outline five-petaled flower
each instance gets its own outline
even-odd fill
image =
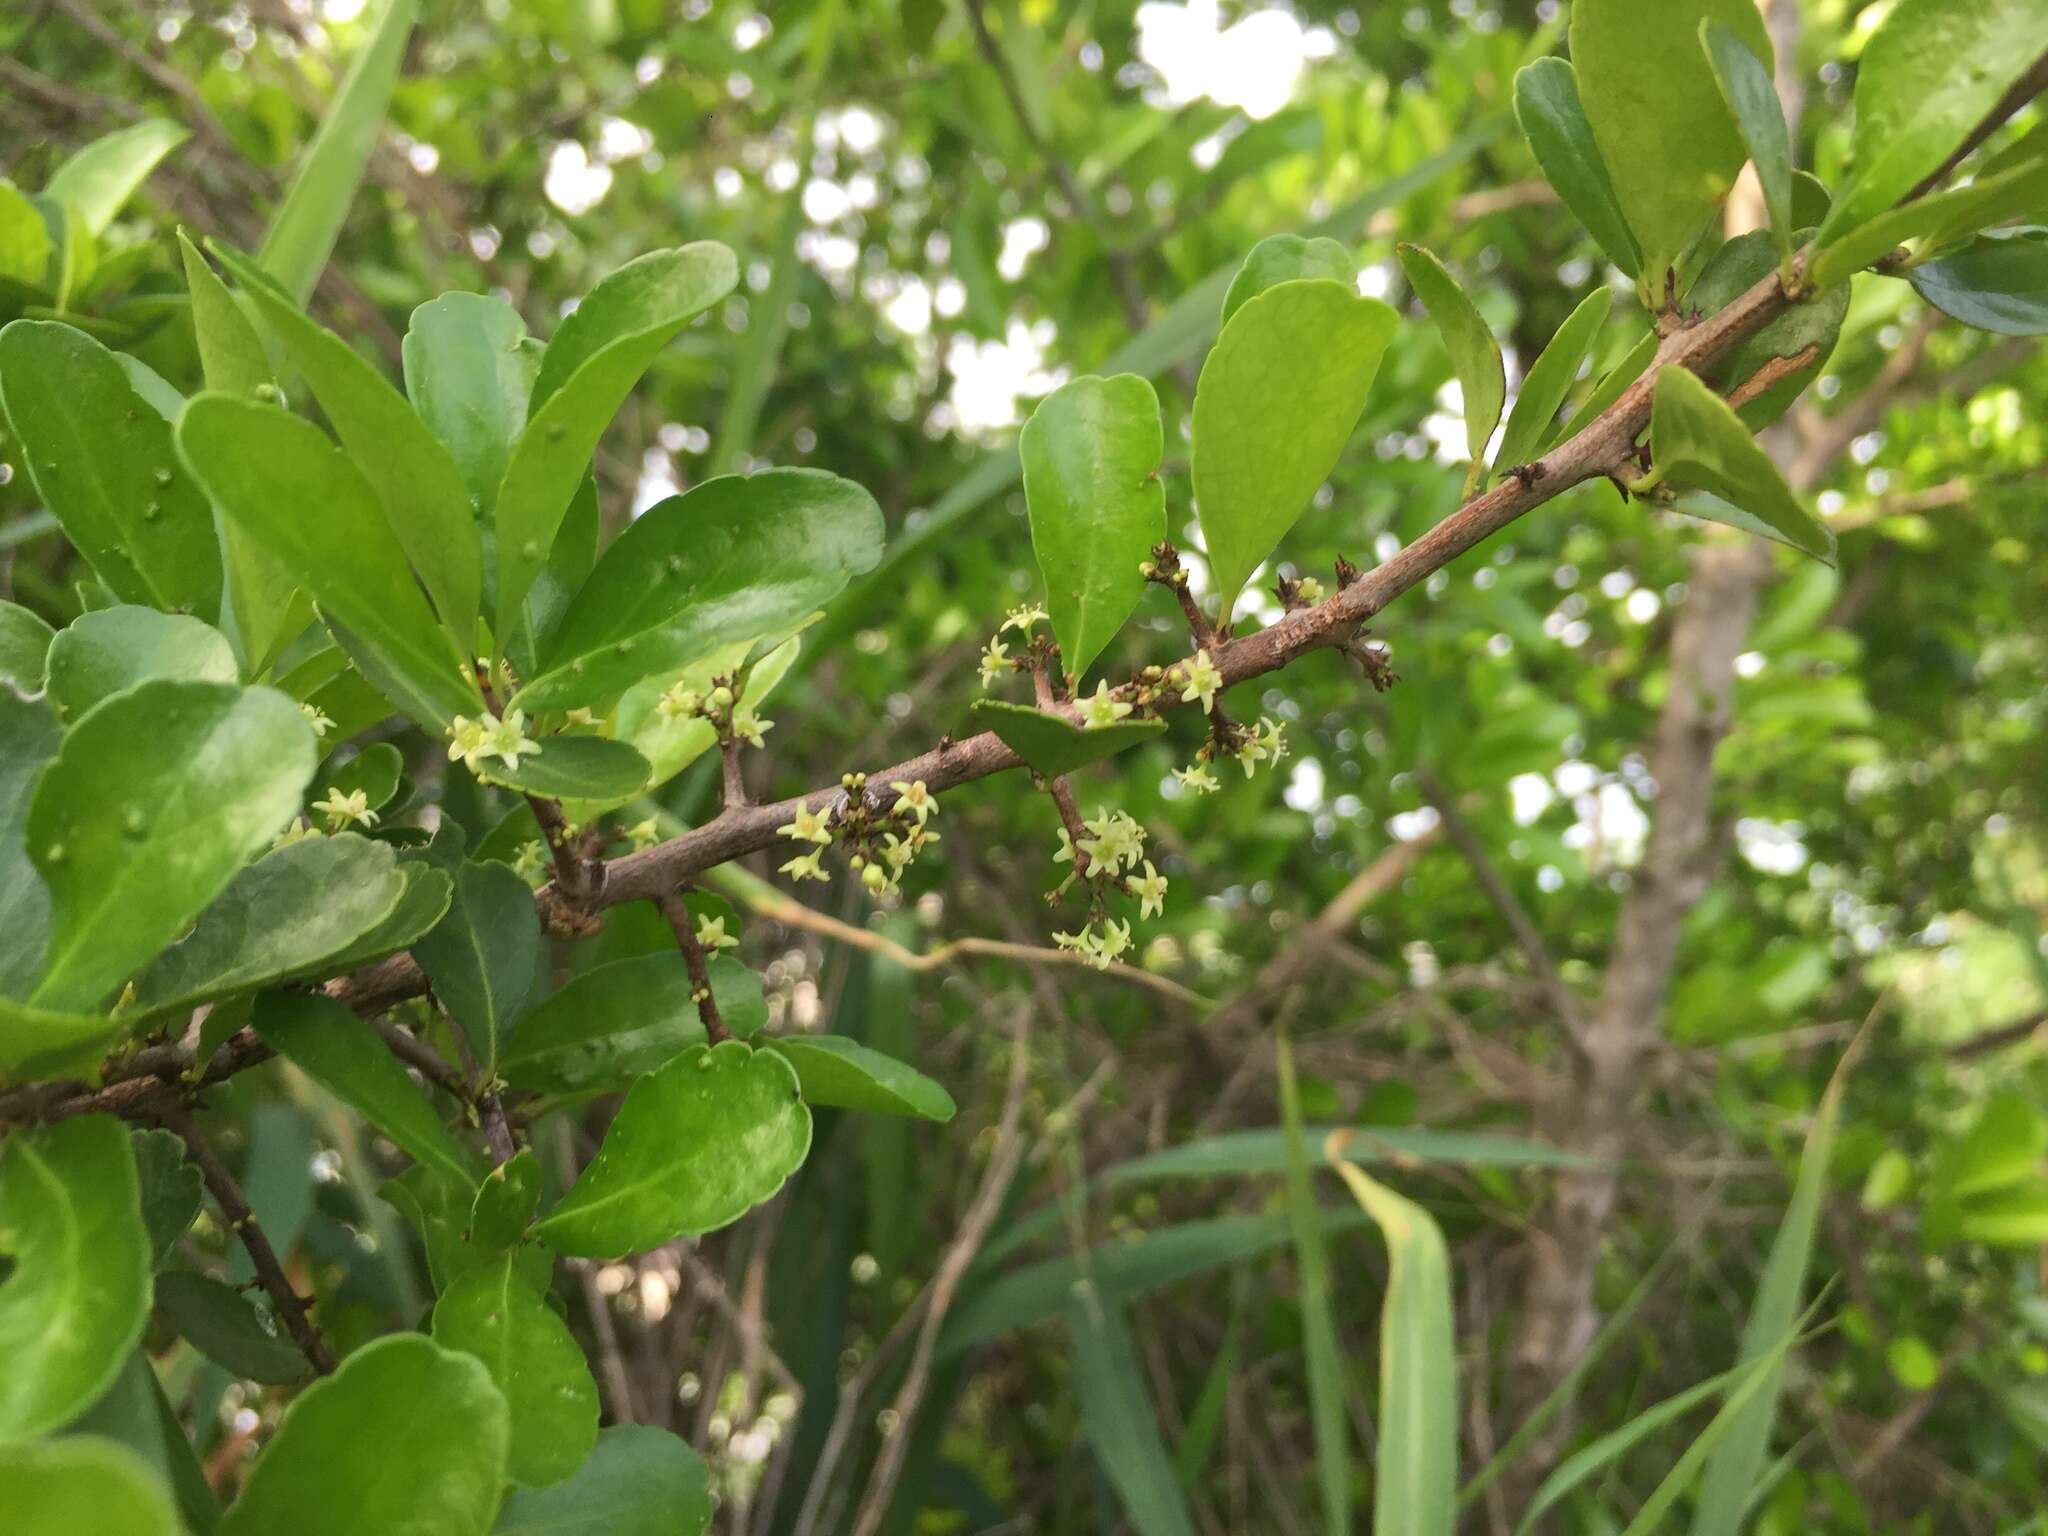
[[[487,715],[481,720],[472,720],[465,716],[456,715],[449,726],[450,741],[448,755],[450,760],[460,762],[473,771],[486,751],[490,725],[496,723]]]
[[[1205,648],[1197,651],[1191,662],[1183,664],[1182,670],[1186,681],[1181,696],[1184,702],[1200,699],[1205,713],[1213,712],[1214,697],[1224,684],[1223,677]]]
[[[1183,789],[1192,793],[1203,794],[1213,792],[1220,787],[1206,763],[1197,762],[1189,767],[1173,770],[1174,777]]]
[[[327,817],[330,830],[338,832],[351,825],[359,824],[367,828],[376,826],[378,816],[369,807],[366,791],[360,788],[345,794],[337,787],[331,788],[324,799],[313,802],[313,809],[321,812]]]
[[[1163,910],[1163,903],[1168,887],[1168,879],[1158,873],[1150,859],[1144,862],[1144,876],[1129,876],[1125,881],[1127,893],[1140,899],[1140,917],[1147,918],[1158,916]]]
[[[1106,680],[1098,680],[1097,692],[1082,701],[1084,728],[1108,726],[1130,715],[1134,706],[1111,697]]]
[[[738,947],[737,936],[726,935],[723,917],[702,916],[698,920],[695,930],[695,937],[700,948],[714,953],[721,949]]]
[[[776,829],[778,834],[795,840],[826,846],[833,839],[828,824],[831,814],[831,807],[813,813],[804,802],[799,802],[793,815],[794,819]]]
[[[921,827],[938,809],[935,797],[929,792],[925,780],[910,781],[891,781],[889,787],[899,795],[892,808],[892,814],[914,816]]]
[[[525,735],[525,715],[521,709],[513,709],[500,721],[493,722],[488,731],[483,753],[500,758],[509,769],[516,769],[521,755],[539,755],[541,748],[539,743]]]

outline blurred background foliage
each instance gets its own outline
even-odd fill
[[[1063,1293],[1080,1253],[1115,1262],[1143,1380],[1206,1532],[1315,1526],[1301,1311],[1278,1171],[1150,1182],[1101,1177],[1140,1153],[1276,1121],[1273,1038],[1290,1028],[1311,1122],[1527,1134],[1566,1073],[1547,990],[1475,865],[1440,834],[1448,804],[1573,991],[1596,993],[1658,804],[1648,761],[1696,550],[1727,535],[1625,502],[1604,483],[1569,493],[1455,563],[1375,626],[1403,681],[1380,697],[1334,652],[1242,689],[1237,713],[1286,720],[1293,752],[1277,773],[1191,803],[1167,773],[1197,744],[1192,721],[1076,783],[1083,806],[1122,806],[1149,828],[1175,891],[1132,977],[973,956],[918,969],[732,886],[781,1025],[836,1028],[915,1059],[961,1102],[951,1127],[821,1115],[816,1155],[783,1198],[710,1241],[595,1272],[576,1326],[617,1335],[609,1406],[682,1429],[718,1469],[721,1530],[794,1530],[844,1383],[862,1386],[842,1476],[902,1441],[888,1530],[1113,1529],[1119,1514],[1086,1448]],[[1031,400],[1068,376],[1127,368],[1152,375],[1166,412],[1168,524],[1189,529],[1185,422],[1226,273],[1265,234],[1329,231],[1356,249],[1367,287],[1420,318],[1392,257],[1395,239],[1426,241],[1468,282],[1519,370],[1594,285],[1616,285],[1603,362],[1632,341],[1629,289],[1548,193],[1507,110],[1514,70],[1559,44],[1554,2],[1291,6],[1026,0],[428,0],[381,143],[313,307],[393,372],[409,309],[444,289],[498,290],[544,335],[594,280],[644,249],[715,237],[741,253],[742,290],[665,353],[605,443],[598,470],[607,525],[715,473],[764,464],[817,464],[870,486],[890,518],[888,561],[806,637],[754,788],[781,796],[966,732],[979,646],[1035,582],[1012,445]],[[1837,1325],[1798,1357],[1759,1530],[1840,1532],[2026,1529],[2048,1473],[2048,1130],[2041,1028],[2048,1001],[2048,574],[2041,506],[2048,363],[2031,346],[1932,323],[1905,283],[1860,277],[1839,347],[1779,441],[1842,541],[1839,571],[1779,551],[1738,662],[1731,729],[1712,761],[1713,877],[1677,935],[1662,1047],[1645,1071],[1595,1290],[1610,1309],[1677,1248],[1578,1394],[1581,1434],[1726,1367],[1820,1089],[1857,1024],[1877,1020],[1850,1084],[1816,1260]],[[23,0],[0,18],[0,173],[33,190],[73,147],[147,115],[193,130],[104,236],[74,312],[185,388],[199,373],[172,229],[252,244],[374,12],[357,0],[174,4]],[[408,1318],[422,1297],[410,1235],[372,1194],[385,1150],[274,1069],[227,1088],[250,1196],[342,1343]],[[1457,504],[1461,437],[1446,355],[1425,323],[1397,336],[1350,452],[1282,551],[1296,574],[1385,558]],[[834,886],[817,912],[917,954],[966,936],[1045,946],[1056,822],[1051,805],[1014,775],[947,796],[944,839],[891,913]],[[1389,1171],[1452,1239],[1468,1470],[1508,1437],[1502,1382],[1546,1175],[1446,1161]],[[959,1286],[936,1360],[896,1421],[905,1335],[999,1143],[1011,1038],[1029,1036],[1021,1170]],[[1806,0],[1796,69],[1809,94],[1800,160],[1833,179],[1857,50],[1879,5]],[[0,591],[60,624],[77,611],[77,566],[11,459],[0,464]],[[1351,1226],[1330,1235],[1348,1410],[1369,1441],[1383,1251]],[[267,1401],[182,1347],[159,1362],[216,1475],[230,1478]],[[1156,590],[1105,660],[1116,671],[1181,654],[1179,615]],[[1670,1462],[1653,1437],[1565,1524],[1602,1531]],[[452,786],[433,808],[483,838],[508,808]],[[716,799],[704,763],[672,785],[665,810],[688,823]],[[1376,863],[1388,887],[1322,931],[1314,919]],[[622,912],[598,952],[665,944]],[[809,1513],[833,1530],[859,1503],[830,1488]],[[401,736],[430,792],[438,744]]]

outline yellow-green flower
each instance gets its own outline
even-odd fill
[[[695,931],[695,936],[700,947],[706,951],[714,953],[725,948],[734,948],[738,946],[738,937],[726,935],[723,917],[699,917]]]
[[[792,858],[779,866],[780,872],[798,881],[809,879],[825,881],[829,878],[821,865],[822,849],[814,848],[807,852]]]
[[[1199,698],[1205,713],[1213,712],[1215,695],[1224,685],[1223,677],[1206,649],[1198,650],[1190,662],[1183,664],[1181,670],[1186,682],[1180,697],[1185,702]]]
[[[799,802],[793,814],[793,820],[777,828],[778,835],[801,841],[822,845],[828,845],[833,837],[828,825],[831,813],[829,805],[824,811],[812,812],[804,802]]]
[[[1129,876],[1126,881],[1126,891],[1140,900],[1140,918],[1149,918],[1159,915],[1163,910],[1163,903],[1168,887],[1167,879],[1158,873],[1150,860],[1145,860],[1143,876]]]
[[[897,792],[898,797],[892,808],[892,814],[914,816],[921,827],[938,809],[935,797],[929,792],[925,781],[917,780],[912,782],[891,781],[889,787]]]
[[[325,798],[313,803],[313,808],[327,816],[330,831],[338,832],[349,826],[358,824],[366,828],[375,827],[378,817],[368,806],[366,791],[359,788],[345,795],[337,788],[331,788]]]
[[[1106,680],[1099,680],[1095,694],[1084,700],[1082,705],[1084,728],[1108,726],[1130,715],[1134,706],[1111,697]]]

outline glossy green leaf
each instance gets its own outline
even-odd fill
[[[976,723],[993,732],[1035,771],[1045,778],[1056,778],[1119,753],[1164,733],[1165,721],[1154,718],[1129,718],[1104,726],[1083,728],[1061,714],[997,700],[978,700],[972,708]]]
[[[374,742],[358,750],[344,747],[328,757],[317,772],[308,797],[309,802],[318,801],[334,791],[346,796],[359,791],[364,795],[366,805],[373,812],[383,811],[397,796],[404,779],[404,756],[391,742]]]
[[[778,469],[711,480],[647,510],[606,550],[549,639],[542,674],[520,690],[511,703],[529,710],[560,710],[612,700],[643,678],[687,666],[714,648],[784,631],[841,592],[852,575],[871,569],[880,556],[884,526],[879,508],[863,487],[818,469]]]
[[[833,1035],[789,1035],[764,1039],[762,1044],[787,1058],[796,1071],[803,1099],[814,1106],[836,1106],[871,1112],[911,1116],[939,1122],[952,1120],[956,1104],[944,1087],[903,1062],[846,1037]]]
[[[1649,367],[1655,358],[1660,342],[1653,330],[1645,333],[1616,364],[1609,369],[1550,440],[1552,444],[1567,440],[1595,420],[1619,400],[1627,390]]]
[[[544,351],[529,408],[530,418],[515,447],[499,490],[495,511],[497,569],[495,634],[510,634],[525,596],[546,560],[564,514],[607,426],[655,356],[688,322],[728,294],[738,281],[737,263],[729,248],[704,240],[675,249],[649,253],[622,266],[594,288],[563,323]]]
[[[1899,0],[1863,49],[1856,72],[1854,133],[1851,149],[1854,174],[1821,229],[1824,244],[1886,213],[1942,165],[2013,86],[2048,49],[2048,11],[2032,0]]]
[[[1826,366],[1835,349],[1851,300],[1847,283],[1809,295],[1805,300],[1789,307],[1721,357],[1702,375],[1718,392],[1732,391],[1776,359],[1796,357],[1811,347],[1812,360],[1739,408],[1737,415],[1754,433],[1783,415]],[[1726,242],[1708,263],[1688,295],[1687,304],[1707,315],[1718,312],[1775,269],[1779,257],[1769,232],[1755,231]]]
[[[678,1436],[650,1426],[620,1424],[600,1430],[592,1453],[568,1480],[546,1490],[512,1489],[493,1529],[494,1536],[703,1536],[713,1517],[708,1472],[702,1459]]]
[[[80,1076],[90,1072],[124,1031],[122,1022],[97,1014],[79,1014],[46,1010],[0,996],[0,1082],[27,1082]]]
[[[447,449],[459,469],[479,517],[489,520],[515,443],[523,430],[541,351],[539,343],[528,337],[523,320],[513,307],[495,294],[447,293],[414,309],[402,350],[406,390],[415,411]]]
[[[372,1027],[339,1002],[324,995],[277,992],[259,996],[251,1025],[256,1033],[290,1062],[351,1107],[408,1154],[473,1190],[480,1176],[476,1158],[458,1143]]]
[[[239,676],[235,655],[221,632],[198,619],[130,605],[121,605],[82,615],[54,638],[47,656],[47,693],[62,717],[72,721],[105,698],[151,678],[234,684]]]
[[[477,1204],[491,1184],[488,1178],[473,1196],[469,1184],[448,1178],[426,1164],[415,1164],[398,1177],[384,1182],[377,1193],[399,1209],[418,1231],[426,1252],[430,1277],[436,1291],[443,1291],[472,1270],[506,1256],[504,1246],[473,1241]],[[545,1291],[551,1284],[553,1257],[538,1244],[528,1243],[513,1251],[519,1270],[533,1289]]]
[[[0,1376],[0,1444],[49,1432],[75,1418],[107,1389],[141,1334],[149,1307],[151,1259],[148,1234],[141,1220],[134,1158],[124,1125],[109,1115],[90,1115],[10,1134],[0,1146],[0,1251],[11,1263],[0,1283],[0,1355],[8,1364]]]
[[[1834,535],[1804,510],[1779,471],[1732,408],[1695,375],[1675,365],[1661,368],[1654,397],[1651,435],[1657,466],[1669,483],[1699,487],[1750,515],[1761,532],[1830,564],[1834,556]]]
[[[1224,327],[1201,372],[1193,413],[1193,479],[1196,503],[1218,595],[1218,622],[1226,622],[1246,581],[1290,529],[1343,454],[1395,325],[1394,311],[1343,283],[1318,278],[1280,283],[1244,303]]]
[[[90,1409],[63,1432],[65,1442],[80,1438],[110,1441],[139,1458],[147,1468],[154,1486],[171,1494],[191,1536],[213,1536],[219,1517],[219,1503],[208,1483],[186,1432],[166,1399],[147,1352],[140,1346],[132,1350],[112,1385]]]
[[[208,389],[255,398],[264,386],[276,387],[277,381],[266,350],[250,319],[197,248],[181,229],[178,239],[204,381]]]
[[[186,1158],[183,1142],[173,1133],[159,1128],[131,1132],[130,1140],[137,1171],[140,1213],[149,1238],[153,1267],[160,1268],[195,1219],[201,1205],[203,1183],[199,1169]]]
[[[534,1233],[559,1253],[613,1258],[725,1226],[772,1196],[801,1164],[810,1146],[811,1117],[799,1094],[796,1074],[783,1057],[736,1040],[688,1048],[663,1067],[635,1083],[608,1129],[599,1151],[555,1209],[538,1223]]]
[[[1484,463],[1486,448],[1503,410],[1506,391],[1505,369],[1500,347],[1473,302],[1436,256],[1418,245],[1399,246],[1400,265],[1443,340],[1461,387],[1468,456],[1475,465]]]
[[[1345,1367],[1335,1328],[1328,1254],[1312,1181],[1310,1155],[1305,1140],[1298,1082],[1288,1037],[1283,1030],[1276,1039],[1276,1062],[1286,1155],[1285,1186],[1288,1219],[1298,1277],[1296,1288],[1306,1362],[1315,1477],[1327,1536],[1346,1536],[1351,1529],[1350,1492],[1350,1438],[1344,1415]],[[1383,1411],[1398,1408],[1396,1404],[1383,1404]],[[1387,1343],[1383,1335],[1383,1360]]]
[[[1891,254],[1896,247],[1921,240],[1923,252],[2048,206],[2048,158],[2024,159],[1994,172],[1988,171],[1966,185],[1944,189],[1889,211],[1849,231],[1816,254],[1808,267],[1816,285],[1844,284],[1851,275]]]
[[[1222,305],[1219,325],[1226,323],[1245,301],[1282,282],[1303,279],[1330,279],[1355,286],[1358,273],[1350,249],[1340,241],[1326,237],[1305,237],[1285,233],[1259,241],[1232,279]]]
[[[128,1016],[144,1020],[190,1009],[201,1002],[241,995],[289,980],[318,978],[328,964],[373,933],[397,911],[407,883],[392,849],[354,833],[305,839],[274,850],[240,872],[198,918],[191,933],[163,953],[137,980]]]
[[[494,1074],[507,1034],[526,1004],[540,962],[541,934],[530,888],[507,865],[466,862],[456,871],[453,901],[441,924],[413,945],[413,954],[430,980],[441,1006],[456,1020],[485,1074]]]
[[[52,894],[51,934],[44,971],[31,1000],[52,1009],[94,1008],[199,914],[292,817],[315,765],[315,736],[295,704],[271,689],[152,679],[104,701],[73,725],[31,801],[26,831],[29,853]]]
[[[0,1446],[0,1489],[6,1490],[8,1518],[20,1531],[38,1536],[182,1536],[182,1528],[169,1492],[139,1455],[124,1446],[96,1436],[71,1436],[42,1442]]]
[[[60,321],[18,320],[0,330],[0,399],[38,493],[95,572],[119,600],[214,619],[218,615],[222,578],[213,518],[203,494],[177,462],[170,425],[138,398],[119,362],[98,342]]]
[[[453,883],[448,873],[416,862],[400,862],[405,883],[398,902],[388,917],[341,953],[324,959],[319,968],[340,975],[409,947],[439,922],[451,903]]]
[[[268,1384],[288,1384],[304,1379],[312,1370],[307,1359],[278,1324],[261,1316],[242,1292],[208,1276],[184,1270],[166,1270],[156,1278],[156,1304],[171,1324],[193,1347],[236,1377]]]
[[[1748,156],[1699,41],[1702,23],[1720,22],[1769,68],[1775,53],[1754,0],[1575,0],[1568,35],[1583,108],[1629,228],[1644,254],[1639,283],[1661,302],[1666,275],[1714,213]]]
[[[485,1253],[508,1251],[519,1245],[536,1212],[542,1189],[542,1177],[538,1160],[529,1146],[492,1170],[479,1186],[471,1210],[470,1241]]]
[[[509,1438],[509,1409],[482,1364],[471,1356],[442,1349],[422,1335],[407,1333],[380,1338],[349,1355],[334,1374],[316,1381],[293,1400],[221,1523],[221,1536],[363,1536],[486,1536],[501,1497]]]
[[[27,849],[27,819],[33,789],[44,768],[58,753],[63,729],[46,699],[26,699],[0,683],[0,999],[25,997],[40,973],[47,941],[50,912],[50,894]]]
[[[1641,270],[1641,252],[1624,216],[1611,177],[1580,100],[1576,71],[1568,61],[1550,56],[1523,67],[1516,75],[1514,107],[1518,122],[1543,173],[1565,205],[1590,233],[1611,262],[1633,280]]]
[[[0,177],[0,279],[19,283],[32,290],[41,288],[46,280],[53,245],[48,228],[35,204],[9,180]]]
[[[1090,374],[1063,385],[1041,400],[1021,432],[1020,448],[1033,547],[1046,585],[1048,610],[1068,676],[1081,677],[1135,609],[1146,585],[1140,567],[1165,535],[1164,488],[1157,476],[1164,443],[1158,401],[1151,385],[1135,374],[1104,378]]]
[[[0,683],[11,683],[23,695],[42,691],[48,650],[55,633],[51,626],[30,610],[15,603],[0,601]]]
[[[368,479],[320,430],[273,405],[207,392],[190,401],[176,431],[179,451],[223,513],[284,562],[330,617],[346,628],[343,643],[376,685],[418,722],[438,732],[456,714],[478,715],[483,706],[464,654],[436,622]]]
[[[353,60],[300,161],[283,203],[272,220],[258,256],[259,263],[301,306],[310,298],[327,261],[377,139],[418,13],[418,0],[386,0],[373,32]]]
[[[2048,334],[2048,226],[2024,226],[1986,231],[1960,252],[1914,267],[1909,275],[1916,291],[1933,307],[1967,325],[2004,335],[2029,336]]]
[[[510,1434],[506,1471],[512,1481],[532,1488],[556,1484],[573,1475],[593,1449],[598,1433],[599,1395],[580,1345],[556,1312],[520,1275],[509,1257],[470,1270],[445,1291],[434,1308],[431,1332],[436,1343],[449,1350],[462,1351],[482,1361],[509,1408]]]
[[[1793,155],[1788,127],[1770,68],[1725,23],[1709,18],[1701,23],[1698,35],[1723,99],[1731,113],[1756,171],[1774,239],[1781,257],[1789,256],[1793,246]]]
[[[681,955],[672,950],[602,964],[578,975],[523,1016],[500,1060],[501,1071],[511,1085],[536,1091],[570,1093],[624,1089],[632,1081],[663,1066],[706,1038],[691,995],[692,985]],[[735,1036],[750,1036],[766,1022],[766,1009],[760,977],[728,954],[710,958],[709,973],[722,1020]]]
[[[1513,467],[1527,463],[1540,455],[1556,423],[1558,413],[1594,346],[1611,309],[1612,294],[1604,287],[1593,290],[1575,309],[1551,339],[1525,376],[1508,420],[1495,461],[1498,466]]]
[[[1099,1465],[1137,1536],[1192,1536],[1194,1526],[1144,1385],[1147,1380],[1117,1300],[1086,1281],[1076,1286],[1067,1317],[1074,1352],[1082,1429]]]
[[[77,210],[89,231],[96,236],[105,232],[121,209],[164,156],[191,136],[188,129],[165,118],[147,118],[87,143],[58,166],[45,184],[44,194]]]
[[[630,796],[646,783],[652,770],[646,759],[626,742],[598,736],[564,735],[540,738],[541,751],[520,757],[515,765],[508,767],[502,759],[488,759],[477,765],[478,778],[527,794],[553,799],[608,801]]]

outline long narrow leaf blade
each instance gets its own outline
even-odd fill
[[[1150,1403],[1145,1398],[1141,1368],[1117,1300],[1106,1297],[1089,1281],[1076,1285],[1068,1314],[1076,1361],[1082,1423],[1101,1466],[1138,1536],[1193,1536],[1192,1521]]]
[[[1316,1477],[1326,1529],[1333,1536],[1346,1536],[1351,1529],[1349,1455],[1343,1400],[1344,1369],[1330,1305],[1328,1259],[1310,1177],[1310,1166],[1303,1136],[1301,1104],[1290,1044],[1283,1030],[1275,1045],[1287,1150],[1286,1191],[1299,1277],[1298,1289],[1306,1354]]]

